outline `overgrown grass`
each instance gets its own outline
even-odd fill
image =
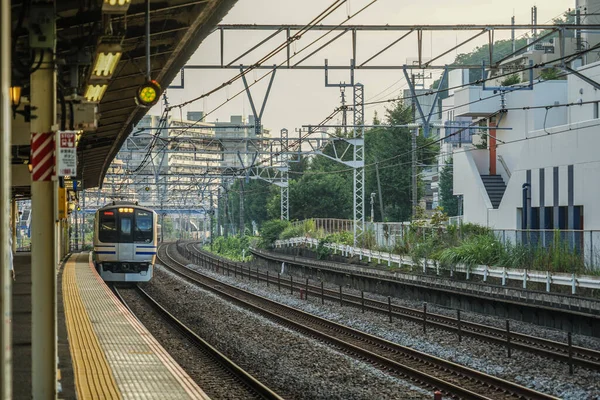
[[[225,237],[219,236],[213,242],[212,251],[210,245],[203,246],[205,250],[214,253],[231,260],[236,261],[249,261],[252,257],[249,250],[250,244],[252,238],[248,236],[231,236]]]

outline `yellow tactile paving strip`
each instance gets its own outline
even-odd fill
[[[79,256],[74,266],[78,294],[85,307],[95,334],[113,375],[121,396],[125,399],[182,399],[186,398],[201,399],[209,399],[206,395],[169,355],[140,322],[135,319],[113,294],[100,278],[91,264],[87,254]]]
[[[73,365],[77,393],[80,399],[122,399],[109,366],[93,329],[92,325],[80,296],[75,279],[75,255],[66,262],[63,278],[63,286],[62,290],[66,317],[66,323]]]

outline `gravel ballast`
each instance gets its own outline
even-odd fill
[[[319,342],[276,324],[265,318],[232,304],[204,290],[200,289],[157,265],[153,281],[143,286],[148,292],[191,328],[262,382],[286,399],[430,399],[432,395],[430,391],[418,388],[408,383],[387,375],[369,365],[342,354]]]
[[[237,286],[279,302],[418,350],[485,372],[564,399],[593,399],[600,398],[600,374],[576,367],[574,376],[569,375],[567,365],[536,356],[532,354],[513,350],[511,358],[506,357],[506,348],[464,337],[460,344],[456,336],[444,331],[428,329],[427,334],[423,334],[422,325],[402,320],[395,320],[390,324],[385,315],[368,312],[362,314],[359,309],[348,307],[340,307],[338,303],[327,302],[322,306],[320,298],[313,296],[308,301],[299,299],[297,292],[293,297],[285,289],[280,293],[275,285],[267,287],[265,281],[259,284],[251,280],[221,275],[194,265],[188,266],[220,280]],[[511,321],[511,329],[528,334],[565,342],[566,333],[516,321]],[[505,320],[489,316],[465,312],[460,315],[467,320],[501,327],[505,325]],[[574,335],[574,344],[600,349],[599,340],[592,338],[578,335]],[[446,315],[455,315],[454,311],[428,304],[428,311]],[[418,308],[422,303],[400,299],[393,299],[393,304]],[[386,301],[386,297],[364,293],[366,297]],[[361,292],[344,288],[344,293],[360,294]],[[183,258],[178,257],[181,262],[190,263]],[[310,284],[320,284],[316,280]],[[290,275],[281,275],[289,279]],[[174,255],[174,248],[169,252]]]

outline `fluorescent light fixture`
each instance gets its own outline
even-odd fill
[[[122,49],[120,44],[112,43],[114,44],[104,43],[101,42],[96,49],[96,55],[92,69],[91,79],[109,79],[115,71],[123,53]]]
[[[94,102],[100,102],[106,90],[108,85],[106,84],[89,84],[86,89],[84,97],[85,97],[87,101]]]
[[[109,79],[113,74],[121,58],[122,52],[120,51],[105,51],[99,47],[95,60],[91,76],[92,78],[96,78]]]
[[[117,14],[122,14],[126,13],[131,3],[131,0],[103,0],[102,10],[104,13]]]

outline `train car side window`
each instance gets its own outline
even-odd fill
[[[132,215],[120,214],[120,238],[119,243],[132,243]]]
[[[99,241],[106,243],[112,243],[117,242],[118,238],[117,225],[117,220],[116,211],[107,210],[100,213],[99,232]]]
[[[147,211],[138,209],[135,213],[134,242],[139,243],[151,243],[153,239],[153,214]]]

